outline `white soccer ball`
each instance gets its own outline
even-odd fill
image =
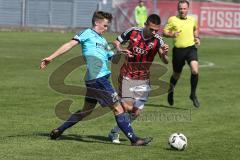
[[[176,149],[181,151],[185,149],[187,146],[187,140],[186,136],[181,133],[172,133],[174,134],[170,135],[169,140],[168,142],[171,147],[171,148]]]

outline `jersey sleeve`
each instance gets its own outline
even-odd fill
[[[157,49],[160,49],[161,46],[165,44],[164,40],[163,39],[160,35],[156,34],[155,37],[158,41],[157,45]]]
[[[111,50],[108,50],[107,54],[108,58],[108,59],[112,59],[111,58],[114,54],[115,53]]]
[[[170,17],[167,22],[167,23],[164,28],[164,32],[170,32],[173,28],[173,18]]]
[[[130,36],[132,32],[134,29],[134,27],[131,28],[127,30],[117,37],[117,39],[121,44],[127,42],[130,38]]]
[[[72,39],[78,41],[79,43],[83,43],[85,41],[89,38],[89,34],[90,35],[88,30],[83,30],[85,31],[82,31],[75,35]]]

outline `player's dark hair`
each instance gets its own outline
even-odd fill
[[[186,3],[188,6],[189,8],[190,3],[189,5],[189,1],[185,0],[179,0],[178,4],[178,8],[179,8],[180,4]]]
[[[110,23],[112,20],[112,14],[107,12],[99,11],[95,11],[97,12],[94,12],[92,19],[92,25],[95,26],[95,22],[98,20],[100,20],[107,19]]]
[[[154,24],[159,25],[161,24],[161,20],[159,16],[156,14],[152,14],[149,16],[148,17],[146,21],[146,24],[149,24],[150,22]]]

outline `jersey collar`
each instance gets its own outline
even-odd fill
[[[143,28],[140,29],[141,35],[144,41],[148,41],[148,40],[152,39],[152,37],[148,38],[145,38],[143,32]]]
[[[90,28],[91,30],[101,37],[103,36],[97,32],[92,28]]]
[[[184,18],[182,18],[178,15],[177,17],[182,20],[187,20],[187,16]]]

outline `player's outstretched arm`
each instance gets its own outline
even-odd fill
[[[41,61],[40,65],[40,69],[42,69],[46,68],[46,67],[52,60],[61,55],[65,53],[78,44],[78,41],[74,40],[70,40],[70,41],[64,44],[59,48],[52,54],[50,56],[43,59]]]
[[[175,31],[164,31],[163,34],[164,37],[169,38],[174,38],[178,37],[181,32],[182,31],[173,32]]]
[[[113,45],[114,45],[117,51],[118,52],[122,53],[130,57],[133,57],[132,52],[129,50],[121,47],[121,43],[117,40],[115,40],[114,42],[113,40]]]

